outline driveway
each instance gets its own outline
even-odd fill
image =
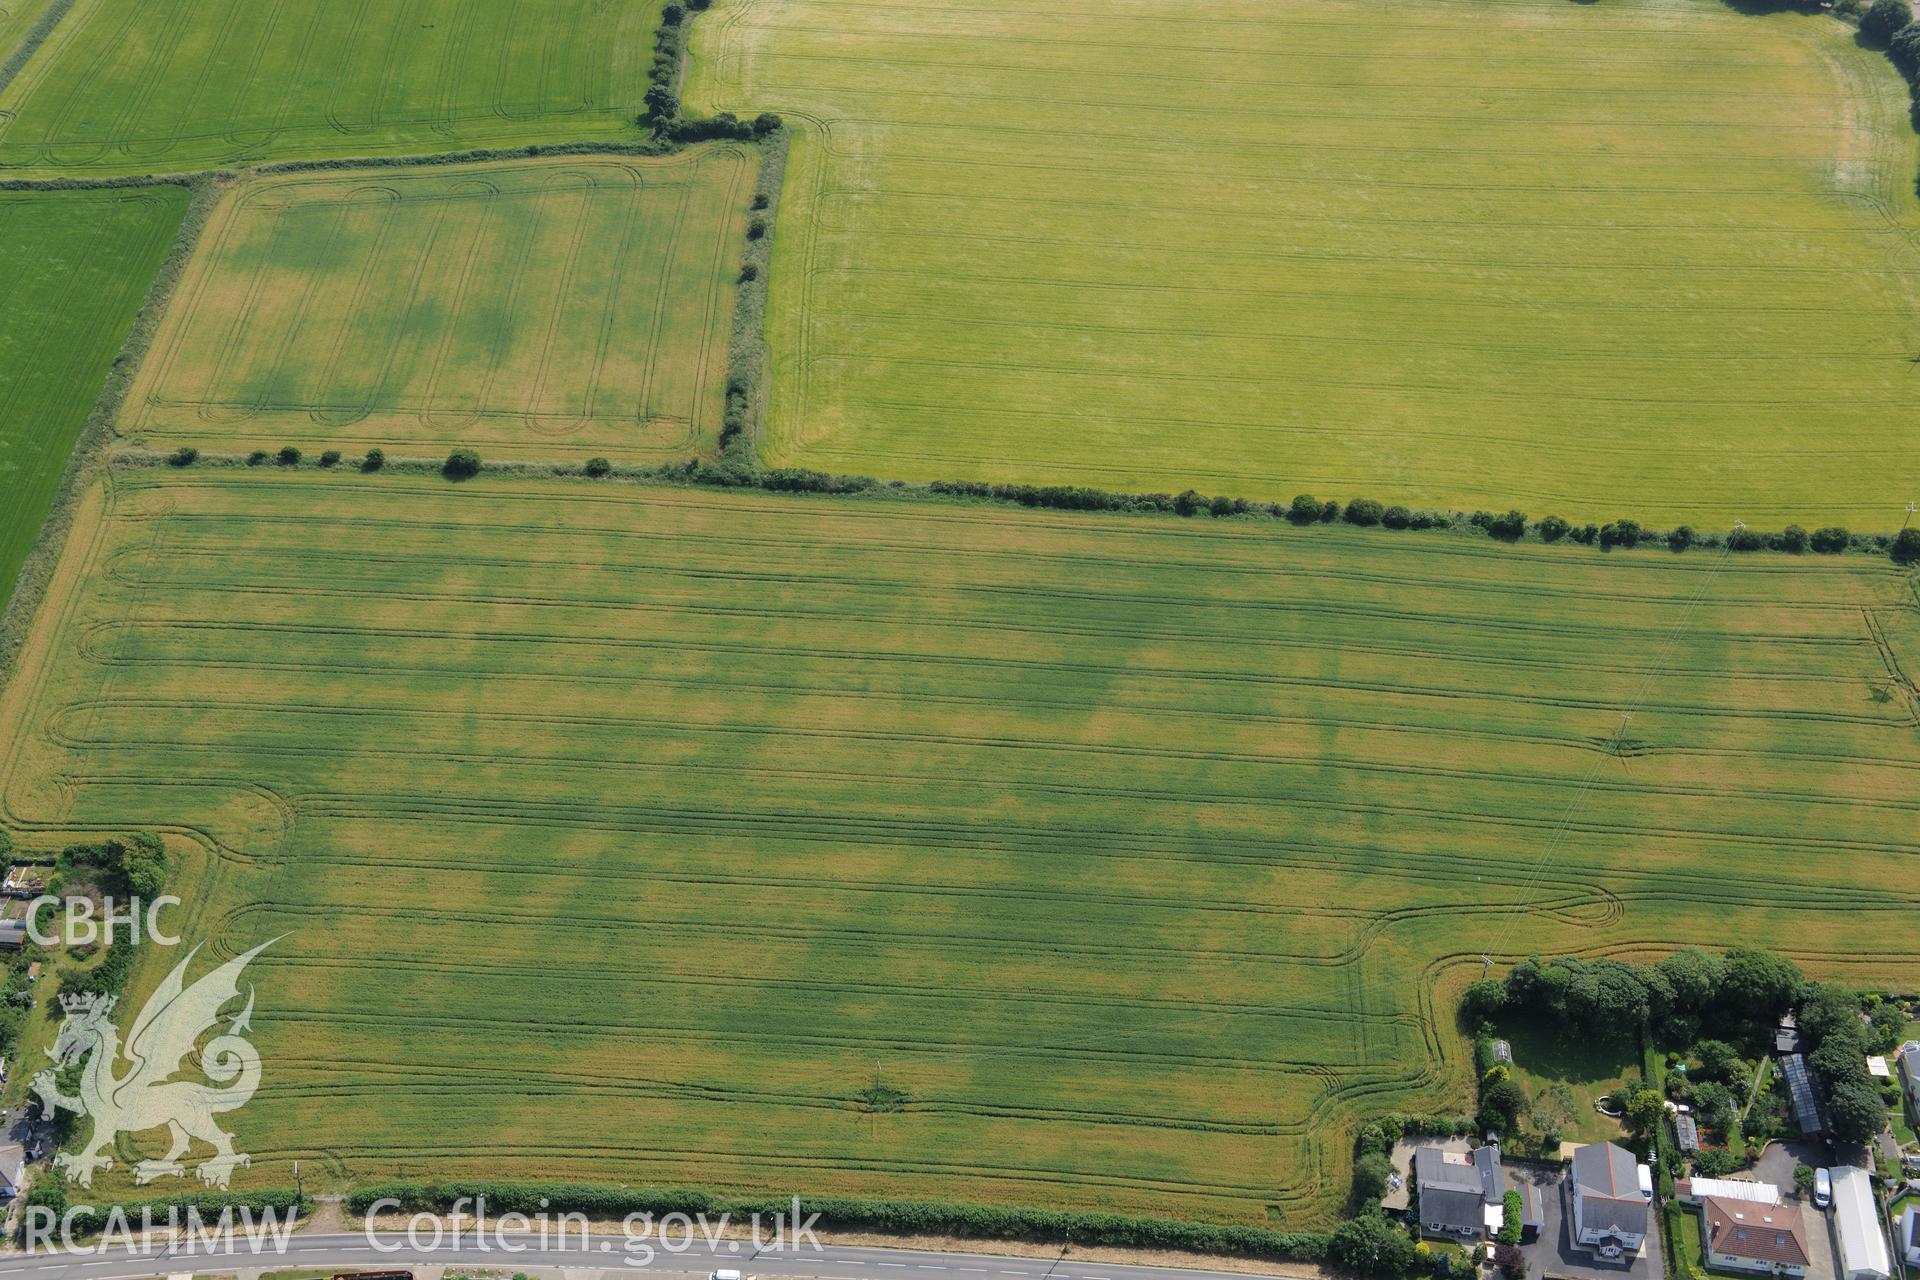
[[[1794,1173],[1797,1166],[1803,1163],[1815,1168],[1830,1165],[1831,1157],[1824,1142],[1801,1140],[1777,1140],[1769,1143],[1751,1172],[1753,1180],[1774,1185],[1781,1190],[1783,1197],[1791,1197],[1795,1191]]]
[[[1540,1188],[1544,1223],[1539,1241],[1522,1247],[1528,1261],[1530,1275],[1546,1280],[1550,1277],[1569,1277],[1573,1280],[1661,1280],[1664,1270],[1659,1231],[1650,1209],[1648,1238],[1639,1256],[1615,1262],[1602,1259],[1592,1251],[1573,1246],[1571,1189],[1565,1166],[1555,1167],[1526,1166],[1523,1176]]]

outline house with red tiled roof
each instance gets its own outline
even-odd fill
[[[1701,1199],[1702,1239],[1708,1266],[1786,1277],[1804,1277],[1809,1267],[1809,1255],[1801,1212],[1798,1207],[1708,1196]]]

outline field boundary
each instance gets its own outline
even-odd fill
[[[601,461],[564,458],[481,462],[482,473],[566,478],[690,487],[753,489],[785,494],[906,499],[961,505],[985,505],[1112,516],[1232,519],[1284,523],[1297,529],[1337,524],[1382,533],[1483,537],[1495,543],[1579,544],[1604,553],[1633,550],[1769,552],[1815,560],[1842,554],[1884,557],[1899,565],[1920,563],[1920,527],[1894,534],[1855,534],[1839,529],[1843,543],[1823,546],[1801,529],[1805,542],[1792,542],[1790,533],[1697,533],[1687,526],[1667,531],[1645,529],[1632,520],[1555,528],[1553,516],[1531,521],[1524,514],[1391,509],[1406,513],[1408,521],[1371,515],[1367,500],[1313,502],[1315,515],[1304,519],[1295,505],[1201,495],[1196,492],[1131,494],[1068,486],[993,485],[943,481],[885,481],[869,476],[831,474],[800,468],[764,468],[741,461],[737,440],[718,465],[693,460],[656,466],[588,466]],[[114,463],[131,468],[190,465],[223,468],[287,467],[264,453],[199,453],[188,463],[161,451],[130,447],[113,451]],[[383,455],[379,470],[424,474],[444,472],[447,460],[436,457]],[[291,466],[311,467],[304,459]]]
[[[1315,1262],[1326,1259],[1327,1235],[1110,1213],[980,1205],[938,1201],[798,1196],[800,1214],[818,1214],[821,1227],[917,1235],[948,1235],[968,1238],[1052,1242],[1067,1236],[1081,1243]],[[610,1184],[470,1181],[439,1182],[383,1181],[355,1189],[345,1200],[350,1212],[364,1215],[382,1200],[397,1201],[397,1212],[451,1209],[460,1200],[484,1196],[491,1211],[546,1210],[615,1218],[642,1212],[727,1214],[739,1220],[792,1209],[792,1199],[776,1197],[727,1198],[700,1188],[630,1188]]]

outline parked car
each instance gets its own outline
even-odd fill
[[[1823,1167],[1816,1170],[1813,1191],[1813,1203],[1822,1210],[1832,1206],[1832,1182],[1830,1169]]]

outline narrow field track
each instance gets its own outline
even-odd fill
[[[281,936],[257,965],[265,1085],[239,1121],[256,1183],[284,1182],[291,1159],[337,1183],[389,1174],[547,1176],[1100,1207],[1242,1222],[1323,1223],[1336,1206],[1355,1111],[1450,1106],[1462,1082],[1444,1009],[1483,955],[1639,953],[1763,936],[1815,972],[1907,983],[1920,743],[1912,685],[1920,635],[1913,581],[1882,562],[1501,547],[1470,539],[486,477],[460,487],[418,477],[116,469],[93,494],[0,711],[0,818],[25,846],[107,826],[152,825],[170,835],[195,930],[224,955]],[[898,1111],[862,1100],[876,1084],[906,1095]]]

